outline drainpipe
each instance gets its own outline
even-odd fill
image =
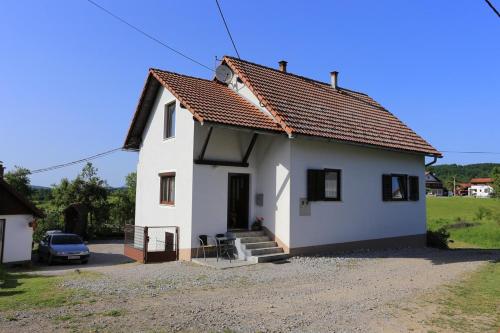
[[[437,157],[435,156],[433,156],[433,161],[430,162],[426,164],[425,165],[426,168],[436,163],[437,161]]]

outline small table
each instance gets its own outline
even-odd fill
[[[234,242],[237,238],[224,236],[225,237],[216,237],[217,247],[220,254],[221,259],[225,253],[225,255],[227,255],[231,263],[232,256],[233,258],[234,256],[234,251],[235,247]]]

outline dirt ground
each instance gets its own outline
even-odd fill
[[[500,259],[500,251],[463,250],[459,251],[444,251],[429,249],[403,249],[369,252],[360,252],[336,256],[296,257],[282,264],[269,263],[223,270],[179,262],[143,265],[134,263],[97,265],[86,269],[103,274],[83,281],[65,282],[62,287],[83,290],[88,294],[71,306],[7,314],[18,317],[15,322],[0,318],[0,332],[64,332],[69,331],[98,332],[316,332],[427,332],[432,329],[425,319],[435,311],[433,305],[416,301],[423,295],[436,291],[440,286],[458,281],[487,262]],[[56,274],[73,270],[74,266],[53,267],[43,273]],[[110,252],[119,251],[119,246],[99,249]]]

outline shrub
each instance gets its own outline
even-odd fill
[[[478,207],[475,213],[475,218],[478,220],[483,220],[483,218],[491,216],[492,212],[491,210],[482,206],[481,206],[479,207]]]
[[[427,246],[442,249],[448,249],[448,244],[450,235],[448,231],[444,228],[440,228],[434,231],[430,230],[427,231]]]

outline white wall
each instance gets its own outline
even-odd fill
[[[422,234],[426,232],[424,156],[402,153],[337,143],[330,143],[317,140],[297,139],[292,141],[291,222],[291,247],[299,247],[410,235]],[[307,196],[307,170],[311,168],[324,168],[341,169],[341,202],[311,202],[311,216],[299,216],[299,199]],[[398,173],[419,176],[420,201],[412,201],[398,202],[382,202],[382,174]]]
[[[5,228],[4,246],[3,259],[3,263],[26,261],[31,261],[32,241],[33,229],[29,226],[29,222],[33,221],[33,215],[0,215],[0,219],[6,219]]]
[[[172,94],[164,88],[160,88],[153,110],[143,135],[143,139],[139,154],[137,170],[136,214],[135,221],[136,225],[145,226],[159,226],[172,225],[179,226],[180,240],[179,245],[181,249],[191,248],[191,223],[192,201],[193,151],[194,122],[191,113],[186,109],[180,108],[179,102],[176,101],[176,111],[175,138],[163,140],[164,112],[165,105],[176,100]],[[160,180],[159,173],[164,172],[176,172],[175,185],[175,206],[159,205],[160,191]]]
[[[263,207],[256,207],[257,216],[264,218],[264,225],[277,237],[288,246],[290,242],[290,192],[291,142],[286,135],[281,136],[269,136],[266,140],[262,140],[258,148],[256,157],[258,161],[257,182],[256,193],[262,193],[264,197]]]

